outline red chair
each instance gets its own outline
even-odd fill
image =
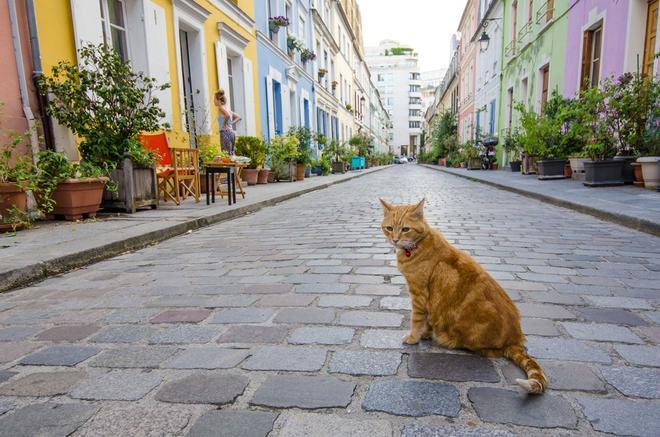
[[[180,204],[179,193],[175,177],[176,173],[173,166],[169,143],[165,133],[147,134],[139,135],[138,138],[144,148],[157,154],[157,170],[158,186],[159,196],[162,192],[164,202],[169,198],[178,205]]]

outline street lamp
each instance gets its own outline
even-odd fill
[[[490,38],[487,33],[483,31],[478,41],[480,46],[480,50],[481,52],[485,52],[487,50],[489,46]]]

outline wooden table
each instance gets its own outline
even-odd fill
[[[231,202],[236,203],[236,189],[237,187],[243,199],[245,198],[245,192],[241,180],[242,169],[246,167],[247,163],[227,162],[211,162],[206,165],[206,168],[212,169],[210,172],[214,174],[211,181],[209,181],[208,171],[206,181],[207,189],[207,203],[208,205],[209,190],[213,189],[213,201],[214,203],[215,189],[215,174],[227,174],[228,182],[227,182],[229,201],[231,206]],[[222,185],[218,184],[219,195],[223,198],[225,193],[222,190]],[[226,169],[232,169],[230,171]],[[212,188],[210,182],[213,186]]]

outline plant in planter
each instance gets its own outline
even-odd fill
[[[287,49],[289,54],[292,55],[294,54],[296,50],[301,50],[302,46],[300,41],[294,36],[288,33],[287,38]]]
[[[511,171],[516,173],[520,172],[521,168],[521,157],[522,147],[520,139],[520,133],[518,129],[513,130],[508,132],[505,137],[503,143],[503,148],[509,160]]]
[[[306,48],[301,48],[300,51],[301,60],[304,64],[305,63],[311,60],[312,61],[316,59],[316,54],[312,51]]]
[[[0,131],[0,138],[7,137],[9,142],[0,145],[0,232],[10,231],[14,232],[31,225],[33,218],[27,211],[27,192],[31,187],[33,176],[32,162],[28,156],[18,154],[16,150],[28,138],[28,133],[5,132]]]
[[[318,69],[318,73],[319,79],[322,79],[328,72],[328,70],[322,67]]]
[[[332,172],[335,173],[345,173],[346,171],[345,163],[346,149],[339,141],[333,140],[328,144],[324,156],[328,156],[331,162]]]
[[[268,21],[269,23],[269,28],[270,32],[275,34],[278,33],[279,29],[282,27],[288,27],[290,23],[288,18],[284,16],[277,16],[273,17],[269,17]]]
[[[331,169],[331,165],[330,161],[326,155],[324,154],[319,161],[319,163],[321,170],[321,174],[322,176],[326,176],[330,173]]]
[[[608,130],[612,132],[618,151],[614,159],[622,159],[628,162],[624,165],[624,176],[627,182],[631,182],[635,175],[630,164],[633,160],[635,155],[640,157],[636,160],[641,164],[645,187],[655,189],[660,183],[660,79],[653,75],[646,77],[638,73],[626,73],[615,80],[611,79],[603,81],[603,91],[607,100],[603,118]]]
[[[312,138],[311,131],[305,127],[291,127],[288,134],[295,136],[298,140],[298,154],[296,160],[297,164],[296,171],[296,180],[304,180],[306,173],[306,169],[312,164],[312,151],[310,147]]]
[[[108,168],[103,168],[89,162],[71,163],[63,154],[48,150],[48,151],[39,152],[34,187],[40,210],[48,216],[62,216],[67,220],[79,220],[85,215],[91,218],[95,216],[100,207],[104,187],[108,181]]]
[[[267,149],[265,142],[261,138],[249,136],[240,136],[236,142],[236,153],[241,156],[245,156],[249,158],[250,162],[242,172],[243,178],[249,185],[257,185],[260,170],[264,167]],[[265,172],[265,180],[269,176]]]
[[[351,104],[346,104],[345,106],[346,110],[347,110],[352,113],[354,113],[354,112],[353,108]]]
[[[274,172],[276,180],[284,180],[295,181],[295,162],[298,157],[298,147],[299,139],[294,135],[287,135],[285,136],[276,136],[271,139],[269,150],[270,154],[271,171]]]
[[[337,80],[333,80],[331,83],[331,87],[333,92],[335,91],[338,85],[338,81]]]
[[[521,114],[520,120],[523,134],[520,138],[522,146],[527,156],[536,157],[538,180],[563,179],[567,153],[567,147],[569,143],[565,141],[562,130],[564,126],[565,108],[569,105],[568,101],[555,91],[545,105],[543,114],[540,115],[526,108],[521,104],[517,105],[517,109]],[[530,175],[531,169],[525,168],[522,173]]]
[[[81,61],[80,66],[68,62],[61,62],[52,68],[50,76],[43,76],[39,82],[40,92],[50,97],[46,111],[63,125],[71,129],[81,140],[79,148],[83,161],[100,167],[114,169],[110,177],[117,183],[118,189],[115,193],[108,192],[104,197],[104,206],[121,208],[133,213],[137,207],[156,206],[158,200],[156,175],[154,165],[154,155],[145,152],[137,140],[139,133],[156,131],[168,126],[160,122],[166,114],[160,109],[158,98],[154,95],[155,91],[167,89],[170,84],[158,85],[154,79],[132,70],[130,63],[123,63],[116,51],[104,45],[87,44],[79,52]]]
[[[462,147],[462,154],[467,165],[468,170],[476,170],[481,169],[481,161],[479,158],[479,149],[476,144],[472,141],[467,141]]]

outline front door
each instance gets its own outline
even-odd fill
[[[196,148],[196,135],[195,112],[194,97],[193,92],[191,70],[191,65],[189,47],[189,37],[188,32],[181,30],[179,32],[183,83],[184,93],[185,115],[186,126],[189,136],[191,148]]]

